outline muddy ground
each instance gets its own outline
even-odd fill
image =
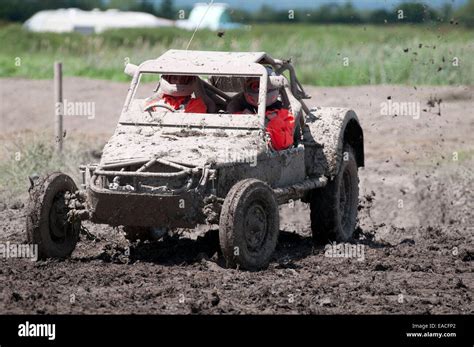
[[[307,313],[330,314],[411,313],[474,313],[472,295],[474,287],[473,265],[474,247],[473,189],[474,117],[473,87],[367,86],[339,88],[307,88],[312,96],[311,105],[352,107],[358,114],[365,132],[366,146],[366,167],[360,170],[361,186],[359,220],[355,243],[360,245],[364,257],[334,258],[325,256],[324,246],[313,247],[310,236],[308,208],[302,204],[281,207],[282,229],[278,248],[268,270],[254,273],[225,269],[218,248],[217,229],[212,227],[194,231],[182,231],[161,241],[129,244],[119,229],[85,223],[95,240],[83,238],[70,260],[33,262],[25,259],[0,259],[0,313],[245,313]],[[0,86],[0,135],[7,139],[12,132],[50,128],[53,111],[51,82],[2,78]],[[127,90],[127,84],[69,78],[65,82],[65,98],[71,101],[95,101],[96,118],[72,117],[66,119],[67,134],[95,136],[105,141],[112,132]],[[22,195],[17,202],[0,201],[0,242],[24,242],[25,210],[21,205]],[[420,114],[382,114],[381,109],[389,102],[419,102]]]

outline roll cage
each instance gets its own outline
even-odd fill
[[[255,77],[260,79],[259,104],[258,108],[259,124],[261,130],[265,129],[266,94],[269,80],[268,74],[264,64],[272,65],[278,76],[271,76],[270,83],[277,85],[282,91],[282,97],[287,104],[292,106],[300,122],[304,122],[304,117],[300,117],[301,109],[304,113],[309,114],[309,110],[301,100],[309,97],[304,91],[296,76],[295,72],[289,61],[273,59],[263,52],[232,52],[198,51],[169,50],[156,59],[146,61],[138,66],[127,64],[125,71],[133,78],[125,102],[123,111],[128,111],[131,103],[135,96],[140,81],[143,74],[160,74],[210,76],[215,79],[221,78],[226,79],[249,77]],[[208,92],[228,101],[231,97],[216,86],[201,79],[204,89]],[[289,83],[283,74],[287,70],[289,74]]]

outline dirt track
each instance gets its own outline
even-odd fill
[[[364,246],[364,260],[326,257],[323,247],[313,248],[309,233],[309,211],[302,205],[282,207],[282,230],[278,249],[268,271],[254,273],[224,269],[218,251],[217,230],[185,232],[156,243],[129,244],[118,229],[87,224],[91,233],[98,237],[96,241],[83,239],[70,260],[38,262],[19,259],[0,260],[0,280],[3,284],[0,294],[0,313],[337,313],[474,313],[472,295],[474,288],[472,259],[474,253],[473,182],[474,87],[429,87],[363,86],[346,88],[307,88],[312,96],[311,105],[351,107],[358,113],[365,131],[366,147],[366,167],[360,171],[361,182],[360,217],[357,242]],[[52,100],[51,82],[3,79],[0,85],[0,135],[27,129],[35,130],[49,125],[53,113]],[[97,115],[92,121],[85,118],[68,118],[65,123],[69,134],[90,134],[106,140],[113,130],[127,90],[126,84],[71,78],[65,81],[65,98],[74,101],[95,101]],[[0,213],[0,242],[24,242],[24,209],[8,205]],[[420,117],[381,114],[381,102],[420,102]],[[458,153],[458,160],[453,160],[453,152]]]

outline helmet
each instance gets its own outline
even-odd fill
[[[259,78],[251,77],[247,78],[244,84],[244,95],[245,99],[249,104],[253,106],[258,107],[259,92],[259,88],[260,82]],[[279,90],[269,84],[268,85],[266,101],[266,106],[270,106],[277,101],[279,94]],[[266,66],[268,76],[276,76],[272,68]]]
[[[174,96],[188,96],[192,94],[195,89],[195,85],[196,77],[187,75],[162,75],[160,83],[160,91],[164,94]]]

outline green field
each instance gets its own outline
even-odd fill
[[[402,25],[394,26],[354,26],[338,25],[320,26],[295,24],[291,25],[259,25],[237,30],[227,31],[223,37],[218,37],[216,33],[205,30],[197,32],[189,49],[237,51],[265,51],[278,58],[292,58],[302,83],[329,86],[368,84],[431,84],[472,85],[474,76],[474,31],[455,26]],[[112,30],[99,35],[84,36],[79,34],[30,33],[18,25],[0,26],[0,77],[52,78],[53,60],[63,61],[65,75],[125,81],[129,79],[122,71],[127,57],[133,64],[159,56],[168,48],[185,49],[193,32],[173,28]]]
[[[104,144],[95,137],[83,136],[71,136],[65,143],[63,154],[58,156],[51,140],[52,134],[47,131],[42,131],[32,132],[29,131],[0,137],[0,212],[2,207],[2,203],[8,203],[17,201],[19,197],[26,198],[29,185],[28,176],[41,175],[56,171],[61,171],[71,175],[76,182],[80,182],[81,177],[78,168],[78,164],[91,162],[95,160],[92,154],[93,149],[100,150]]]

